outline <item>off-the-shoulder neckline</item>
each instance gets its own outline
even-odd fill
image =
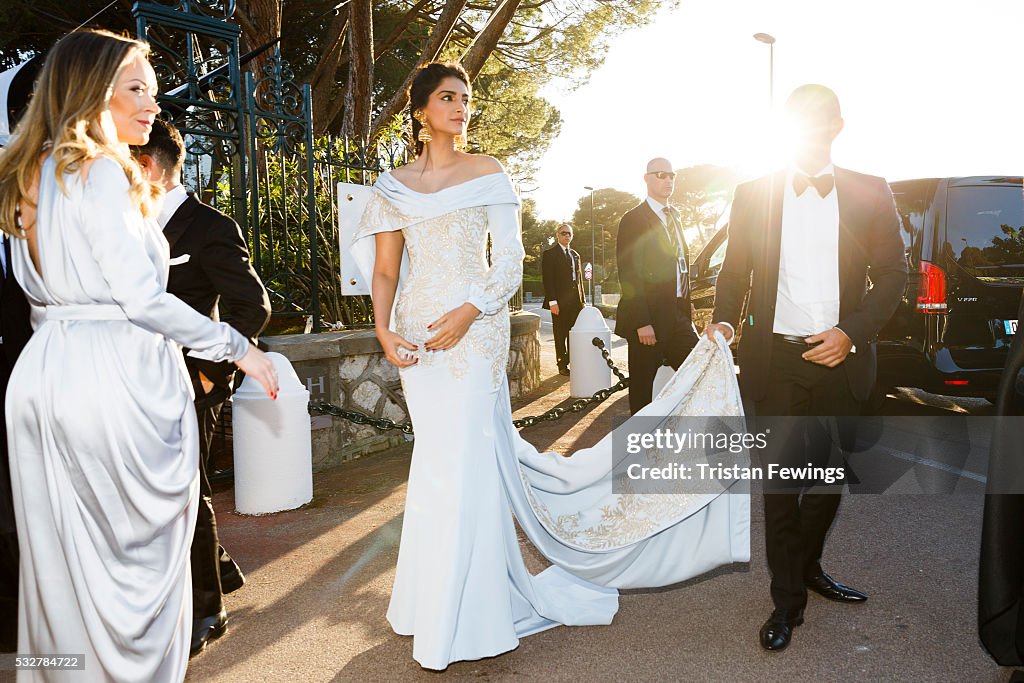
[[[433,192],[421,192],[410,187],[395,176],[391,170],[387,170],[387,175],[404,188],[409,191],[419,195],[428,196],[436,195],[461,186],[487,178],[498,175],[505,175],[505,171],[498,171],[485,174],[441,188]]]

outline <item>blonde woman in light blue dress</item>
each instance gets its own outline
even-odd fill
[[[145,44],[105,32],[83,31],[67,35],[48,53],[32,101],[9,146],[0,155],[0,226],[12,238],[12,268],[33,309],[34,332],[13,369],[6,399],[13,498],[20,551],[18,652],[35,657],[78,655],[79,669],[19,669],[18,681],[118,681],[126,683],[167,683],[184,679],[191,640],[191,590],[189,556],[198,496],[198,434],[189,381],[179,343],[212,360],[231,360],[276,396],[277,380],[270,360],[227,324],[212,322],[166,291],[170,248],[152,217],[158,197],[130,157],[128,145],[145,143],[157,112],[156,81]]]

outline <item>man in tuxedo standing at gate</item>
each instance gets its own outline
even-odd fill
[[[876,375],[875,337],[899,304],[908,277],[898,214],[886,180],[833,166],[830,147],[844,125],[837,96],[825,86],[811,84],[795,89],[785,107],[798,132],[793,166],[738,186],[731,211],[726,254],[717,282],[713,319],[704,332],[710,338],[718,331],[730,340],[743,315],[738,353],[741,394],[755,416],[856,416],[872,390]],[[824,543],[840,503],[840,492],[819,489],[818,482],[806,482],[796,489],[772,492],[768,481],[764,498],[767,560],[772,577],[770,590],[775,609],[760,631],[760,643],[765,650],[778,651],[789,645],[794,627],[803,623],[808,588],[831,601],[856,605],[868,596],[833,579],[821,567]],[[790,441],[771,439],[764,455],[770,463],[777,457],[801,466],[809,462],[820,465],[831,445],[816,445],[807,420],[800,420]]]
[[[185,151],[181,135],[172,125],[158,119],[154,123],[148,144],[133,149],[133,154],[150,180],[161,184],[167,192],[158,221],[170,246],[171,264],[167,290],[199,312],[216,320],[220,319],[219,304],[225,304],[224,320],[252,341],[265,327],[271,311],[267,293],[250,263],[248,249],[238,226],[233,220],[187,193],[180,183]],[[222,635],[227,626],[227,614],[221,596],[238,589],[244,582],[242,571],[219,543],[209,481],[210,455],[213,433],[224,403],[231,394],[235,367],[232,363],[214,363],[185,353],[185,362],[193,384],[200,435],[200,497],[196,529],[192,544],[193,624],[191,651],[194,656],[211,640]]]
[[[570,358],[567,343],[568,334],[584,305],[583,279],[580,255],[570,247],[573,236],[572,225],[562,224],[556,229],[556,243],[542,254],[542,276],[544,288],[544,300],[542,307],[551,311],[557,363],[560,375],[568,375]]]

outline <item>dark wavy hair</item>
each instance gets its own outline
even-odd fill
[[[422,153],[425,144],[417,139],[421,125],[412,114],[426,106],[430,96],[445,78],[455,78],[463,82],[468,90],[472,91],[469,75],[459,63],[431,62],[420,67],[409,88],[409,111],[412,124],[412,138],[410,142],[413,146],[417,157]]]
[[[174,125],[157,118],[153,123],[148,142],[144,145],[131,147],[132,156],[137,159],[144,154],[154,157],[162,170],[169,176],[176,178],[180,176],[185,156],[185,147],[181,134]]]

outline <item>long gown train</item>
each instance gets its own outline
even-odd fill
[[[407,246],[392,321],[395,331],[419,347],[433,334],[426,326],[466,300],[482,311],[465,336],[451,351],[416,353],[419,362],[400,373],[415,436],[399,555],[388,618],[396,633],[414,636],[413,657],[425,668],[444,669],[452,662],[491,656],[515,648],[519,638],[556,625],[608,625],[618,609],[617,588],[665,585],[682,581],[722,565],[749,560],[749,496],[730,490],[707,493],[614,493],[612,435],[570,457],[538,452],[513,429],[506,375],[509,343],[508,300],[521,283],[523,254],[516,211],[518,199],[506,174],[491,174],[429,195],[413,191],[386,173],[362,200],[367,201],[351,250],[365,277],[372,271],[375,233],[401,229]],[[704,340],[641,417],[693,415],[736,416],[743,414],[727,345]],[[536,576],[528,574],[518,547],[512,514],[532,542],[553,565]]]

